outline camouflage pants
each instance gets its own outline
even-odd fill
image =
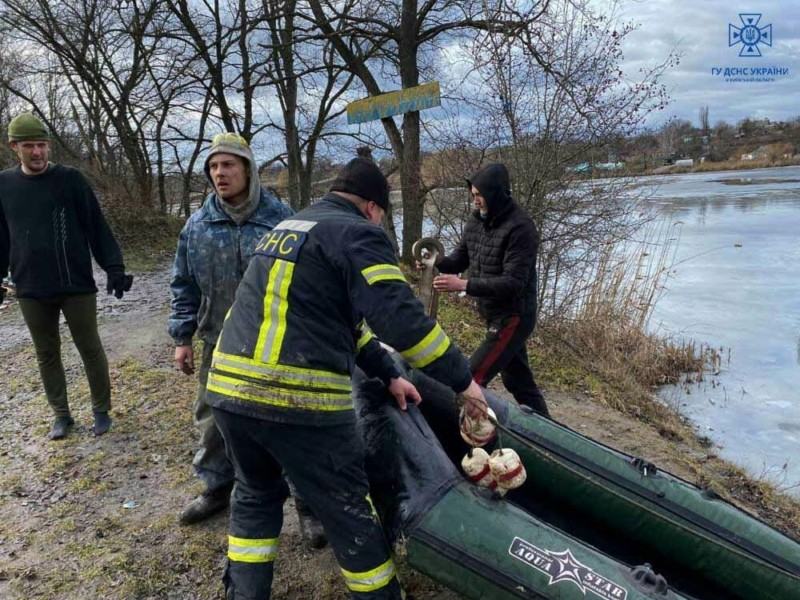
[[[198,390],[194,405],[194,421],[201,433],[200,442],[200,448],[193,459],[193,466],[197,474],[203,481],[206,487],[205,492],[211,494],[217,491],[233,485],[234,477],[234,470],[226,455],[224,441],[215,421],[212,411],[206,400],[206,388],[210,366],[215,346],[204,342],[201,362],[198,374],[199,383]]]

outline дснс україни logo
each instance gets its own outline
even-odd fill
[[[773,37],[772,24],[760,26],[762,13],[739,13],[742,27],[729,23],[728,37],[729,47],[740,45],[739,56],[747,58],[762,57],[762,47],[773,47]],[[778,64],[765,64],[761,61],[734,61],[737,63],[710,67],[711,75],[715,77],[724,77],[725,83],[755,82],[762,83],[772,83],[790,75],[790,67]]]
[[[729,23],[729,37],[728,35],[729,46],[734,46],[738,44],[743,44],[739,54],[740,57],[761,57],[762,55],[758,45],[761,44],[772,47],[772,24],[759,27],[759,22],[763,14],[757,14],[739,14],[743,26],[741,28]]]

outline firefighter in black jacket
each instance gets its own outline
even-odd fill
[[[512,199],[508,169],[502,164],[488,164],[466,181],[477,209],[470,217],[458,246],[452,254],[437,262],[436,266],[442,275],[435,277],[433,284],[436,291],[463,291],[477,299],[480,313],[487,320],[487,336],[469,360],[475,382],[484,386],[499,373],[505,386],[518,402],[545,416],[549,416],[547,405],[534,379],[528,360],[526,344],[536,325],[537,287],[536,263],[538,246],[538,233],[532,218]],[[469,279],[461,279],[457,274],[469,269]]]
[[[363,466],[363,444],[357,432],[351,395],[351,377],[356,363],[370,376],[380,377],[403,409],[407,400],[421,401],[412,384],[402,378],[372,332],[397,350],[413,365],[460,393],[472,415],[485,413],[485,401],[479,386],[472,380],[467,361],[434,320],[427,318],[398,267],[388,238],[379,225],[389,201],[388,184],[376,164],[361,157],[347,164],[324,199],[279,224],[260,241],[237,292],[235,302],[223,326],[208,381],[209,400],[235,470],[236,483],[232,500],[227,564],[224,579],[228,600],[269,599],[278,539],[282,524],[282,506],[288,492],[281,474],[282,469],[321,520],[353,598],[400,599],[400,590],[392,559],[369,498],[369,489]]]

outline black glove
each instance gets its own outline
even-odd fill
[[[106,288],[108,294],[114,293],[114,294],[117,299],[122,299],[124,292],[130,291],[133,280],[133,275],[125,275],[123,271],[114,271],[108,273],[107,285]]]

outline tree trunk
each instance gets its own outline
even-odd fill
[[[403,146],[400,158],[400,171],[402,190],[403,212],[403,234],[401,259],[408,264],[413,264],[412,246],[414,242],[422,237],[423,203],[421,196],[420,153],[420,117],[419,112],[404,113],[402,128],[403,134]],[[406,89],[419,85],[419,72],[417,62],[417,0],[403,0],[400,37],[398,45],[402,88]]]

